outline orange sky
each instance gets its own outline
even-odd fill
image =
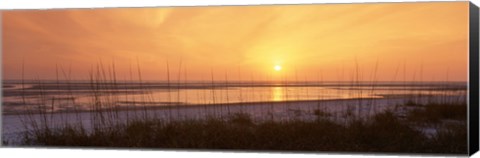
[[[138,58],[143,80],[166,80],[166,61],[169,61],[172,76],[176,76],[181,61],[188,74],[187,78],[192,80],[209,79],[212,70],[216,79],[223,79],[226,72],[231,80],[238,79],[239,70],[242,79],[254,80],[270,78],[278,79],[282,76],[293,80],[296,71],[300,80],[316,80],[320,71],[324,80],[341,80],[344,71],[343,80],[350,80],[354,76],[357,62],[361,80],[370,80],[378,60],[377,80],[403,80],[403,68],[405,63],[407,80],[417,79],[445,81],[448,71],[448,80],[467,81],[468,55],[468,2],[438,2],[434,3],[400,3],[354,4],[250,6],[142,8],[43,10],[2,11],[2,35],[3,73],[5,79],[21,79],[22,59],[25,64],[25,79],[32,79],[37,76],[42,79],[55,79],[55,67],[70,68],[74,79],[88,79],[89,70],[101,61],[105,66],[115,62],[117,79],[129,79],[130,65],[136,70]],[[275,64],[282,66],[282,71],[274,71]]]

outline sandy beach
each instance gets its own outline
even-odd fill
[[[244,103],[209,105],[197,105],[161,107],[146,107],[145,111],[142,107],[137,107],[137,110],[130,109],[117,109],[117,111],[109,110],[104,110],[101,112],[108,117],[114,118],[115,122],[120,123],[130,119],[144,117],[162,119],[166,121],[172,120],[199,119],[205,118],[208,116],[221,118],[236,113],[247,113],[257,121],[272,119],[279,121],[293,119],[311,120],[317,118],[314,111],[319,110],[331,114],[328,118],[338,121],[345,121],[347,112],[351,112],[353,116],[366,119],[370,116],[386,110],[390,110],[400,117],[413,107],[402,106],[411,98],[399,97],[397,96],[378,99],[371,99],[365,98],[361,99],[323,100],[299,101],[277,102]],[[14,144],[18,143],[22,133],[31,127],[24,128],[22,121],[29,121],[34,120],[40,123],[44,115],[40,114],[24,115],[26,114],[11,114],[9,115],[3,115],[2,121],[3,131],[3,135],[10,144]],[[87,111],[81,111],[77,112],[64,112],[50,113],[46,115],[50,121],[49,123],[55,126],[60,126],[66,124],[80,124],[88,130],[91,130],[93,120],[92,119],[95,113]],[[429,97],[420,98],[416,101],[426,103],[430,99],[441,99],[441,96],[433,96]],[[449,96],[449,99],[455,99],[460,96]]]

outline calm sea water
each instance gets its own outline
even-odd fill
[[[32,108],[43,108],[47,111],[70,111],[74,109],[89,110],[95,102],[98,102],[127,107],[138,106],[158,106],[179,105],[192,106],[210,104],[222,104],[268,102],[347,99],[358,98],[375,98],[417,96],[450,95],[465,95],[467,84],[460,82],[372,82],[325,82],[321,83],[315,82],[290,83],[256,82],[192,82],[177,83],[155,82],[141,82],[91,83],[80,81],[59,82],[53,81],[23,82],[19,81],[3,81],[3,112],[9,114]]]

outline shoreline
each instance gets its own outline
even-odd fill
[[[9,115],[3,114],[2,121],[2,135],[11,139],[9,141],[16,142],[23,132],[31,130],[32,126],[25,129],[22,125],[22,121],[33,121],[41,124],[42,119],[47,119],[48,123],[55,127],[59,127],[63,124],[73,124],[80,125],[88,130],[92,129],[93,122],[100,116],[106,119],[117,123],[131,120],[147,118],[152,119],[161,119],[169,121],[174,120],[183,120],[208,118],[210,116],[217,118],[224,118],[236,113],[243,113],[247,114],[254,120],[260,121],[265,120],[272,119],[280,121],[296,119],[305,120],[311,120],[317,118],[316,109],[321,113],[330,113],[325,117],[330,117],[335,121],[345,121],[343,116],[350,112],[356,117],[363,118],[367,118],[376,114],[389,110],[394,110],[395,115],[400,116],[412,109],[419,106],[410,107],[406,105],[409,99],[414,99],[404,96],[394,96],[396,95],[383,98],[356,98],[344,99],[318,100],[271,102],[243,103],[204,105],[174,106],[160,107],[147,107],[145,111],[142,107],[137,107],[137,110],[125,108],[117,111],[109,110],[102,110],[102,112],[83,111],[75,112],[67,112],[28,114],[13,114]],[[428,103],[428,97],[422,97],[422,99],[416,101],[420,103]],[[442,98],[440,95],[436,99]]]
[[[133,106],[127,107],[107,108],[95,111],[91,110],[66,111],[61,111],[41,113],[42,112],[22,113],[17,113],[11,112],[7,113],[3,113],[4,116],[17,115],[26,115],[31,114],[36,115],[40,115],[47,114],[45,115],[56,114],[70,114],[81,113],[104,112],[112,112],[119,111],[117,112],[132,111],[155,110],[168,110],[171,108],[185,109],[192,108],[208,108],[226,106],[272,106],[276,106],[286,104],[306,104],[319,103],[321,104],[335,102],[360,101],[375,100],[379,100],[398,99],[405,98],[412,95],[380,95],[377,97],[353,98],[337,99],[330,99],[300,100],[278,101],[245,102],[226,103],[206,104],[185,104],[173,105],[176,103],[171,103],[171,105],[153,106],[146,105],[148,106],[139,105],[136,107],[131,107]],[[144,104],[149,102],[140,103],[142,102],[133,102],[129,104]],[[37,109],[32,111],[38,111]]]
[[[133,102],[128,104],[140,104],[136,107],[130,106],[131,105],[101,109],[96,111],[88,109],[75,111],[76,110],[67,111],[45,112],[47,113],[38,112],[38,110],[31,110],[34,112],[22,112],[18,113],[12,112],[6,112],[4,108],[3,111],[2,116],[23,115],[40,115],[63,114],[71,114],[92,113],[97,112],[101,113],[108,112],[142,111],[147,110],[178,110],[194,108],[213,108],[226,106],[230,107],[234,107],[269,106],[277,106],[281,105],[290,104],[287,106],[294,106],[299,105],[306,104],[310,105],[314,103],[321,104],[333,103],[352,102],[361,102],[366,104],[370,101],[378,101],[401,100],[406,101],[417,98],[418,99],[423,99],[444,97],[446,96],[434,95],[423,95],[420,97],[414,94],[406,95],[386,94],[388,95],[378,95],[375,97],[353,98],[337,99],[325,99],[303,100],[274,101],[248,102],[223,103],[197,104],[178,104],[178,105],[174,102],[169,105],[147,105],[150,103],[156,104],[158,102]],[[448,98],[460,97],[463,95],[449,95]],[[142,104],[147,104],[146,106],[140,105]],[[394,105],[388,105],[391,106],[396,106]]]

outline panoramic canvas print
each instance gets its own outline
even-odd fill
[[[440,154],[467,154],[467,106],[469,21],[468,2],[431,2],[425,3],[382,3],[238,6],[76,9],[26,10],[2,11],[2,145],[17,147],[66,147],[138,149],[213,150],[275,152],[358,152]]]

